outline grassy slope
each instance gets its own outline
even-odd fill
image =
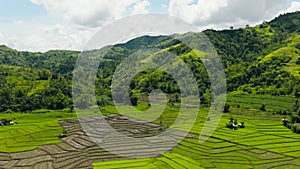
[[[286,41],[287,45],[278,49],[279,50],[274,51],[267,55],[261,58],[261,61],[257,63],[259,64],[263,64],[268,61],[277,58],[281,58],[286,57],[290,58],[290,61],[286,64],[287,65],[282,67],[282,70],[284,70],[290,73],[294,76],[298,77],[300,76],[299,71],[300,73],[300,65],[296,64],[296,62],[300,57],[299,55],[300,51],[300,50],[295,47],[298,45],[299,45],[300,37],[300,35],[298,34],[292,34]]]
[[[6,80],[7,83],[13,84],[15,85],[14,88],[19,89],[27,90],[28,91],[27,96],[29,96],[35,93],[43,90],[49,88],[49,86],[50,80],[39,80],[40,75],[39,77],[40,70],[38,69],[34,69],[21,67],[17,66],[5,65],[0,65],[0,71],[5,72],[7,73]]]
[[[288,39],[289,41],[288,47],[290,48],[289,55],[293,57],[292,58],[291,60],[284,69],[285,70],[293,75],[297,77],[300,77],[300,65],[295,63],[299,58],[300,60],[300,49],[296,48],[300,46],[300,35],[298,34],[294,34]]]

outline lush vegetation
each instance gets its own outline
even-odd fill
[[[300,80],[299,49],[300,44],[299,23],[300,13],[293,13],[281,16],[270,22],[265,22],[261,25],[233,30],[225,30],[221,31],[209,30],[203,31],[207,36],[215,47],[220,56],[225,67],[225,71],[227,78],[227,86],[229,92],[238,91],[250,94],[254,94],[278,96],[289,96],[300,97],[300,89],[299,84]],[[72,72],[79,52],[73,51],[51,51],[43,53],[20,52],[9,48],[5,46],[0,46],[0,61],[1,65],[0,70],[1,81],[0,102],[0,112],[11,111],[24,112],[42,108],[53,109],[60,109],[72,106],[71,95],[71,88]],[[99,105],[108,105],[112,104],[110,86],[113,74],[116,68],[122,60],[131,54],[141,49],[152,48],[157,48],[162,50],[155,55],[167,51],[179,56],[184,62],[188,64],[197,80],[202,104],[208,104],[210,101],[210,82],[205,68],[201,60],[196,54],[200,52],[191,49],[171,36],[144,36],[132,40],[126,43],[113,46],[104,57],[99,65],[99,69],[96,80],[96,92]],[[178,101],[179,89],[178,85],[170,75],[162,70],[147,69],[135,76],[130,85],[131,90],[130,94],[133,102],[143,98],[149,94],[152,90],[158,88],[168,94],[168,98],[172,101]],[[197,36],[197,33],[189,33],[182,35],[175,35],[181,37]],[[204,58],[206,54],[201,54]],[[87,107],[91,103],[86,103]]]
[[[212,137],[200,144],[198,138],[204,123],[214,117],[207,117],[211,96],[210,81],[204,65],[196,53],[204,57],[208,57],[200,49],[192,50],[174,37],[186,37],[197,36],[199,33],[187,33],[183,35],[163,36],[145,36],[134,39],[126,43],[113,46],[104,57],[100,63],[95,82],[96,96],[97,102],[103,114],[119,113],[113,105],[111,90],[111,82],[116,68],[125,58],[141,49],[158,48],[159,52],[151,53],[150,59],[156,56],[163,57],[162,53],[167,51],[176,55],[188,65],[196,78],[199,90],[201,104],[196,122],[190,132],[197,136],[193,138],[187,138],[180,141],[178,146],[170,152],[164,153],[158,158],[151,158],[131,160],[101,162],[93,164],[95,168],[120,168],[120,166],[130,168],[173,168],[295,168],[299,168],[300,148],[299,139],[300,125],[300,12],[280,16],[272,21],[263,23],[254,27],[218,31],[212,30],[203,31],[215,47],[225,68],[228,95],[222,119]],[[0,126],[0,152],[15,152],[33,149],[41,145],[61,142],[57,135],[66,133],[60,126],[58,121],[76,117],[73,112],[77,107],[73,105],[72,96],[72,73],[79,51],[50,51],[43,53],[38,53],[14,50],[2,45],[0,51],[0,119],[6,123],[12,120],[18,124],[12,125]],[[171,75],[162,70],[146,69],[134,76],[129,87],[130,101],[140,110],[146,110],[152,106],[148,102],[148,95],[154,89],[160,89],[167,94],[168,104],[162,115],[153,122],[170,128],[178,115],[181,98],[179,86]],[[187,131],[187,124],[194,122],[186,115],[186,121],[173,129]],[[126,112],[128,116],[143,119],[148,115],[142,113],[137,115],[132,112]],[[80,104],[87,108],[92,105],[88,99],[84,99]],[[101,53],[104,49],[100,49],[90,52]],[[127,105],[123,105],[122,109],[129,110]],[[94,112],[86,112],[94,114],[98,111],[97,105]],[[178,74],[183,73],[178,69]]]
[[[1,86],[0,91],[0,112],[27,112],[38,109],[62,109],[72,105],[71,96],[71,81],[66,79],[61,74],[53,78],[51,71],[44,69],[35,69],[23,67],[14,66],[6,65],[0,65]]]

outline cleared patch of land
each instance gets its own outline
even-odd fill
[[[62,139],[62,143],[44,145],[32,150],[13,153],[0,153],[0,168],[74,168],[92,168],[92,163],[102,161],[128,159],[132,151],[125,146],[119,146],[123,143],[117,138],[111,139],[111,148],[116,148],[123,152],[122,156],[116,155],[100,147],[91,140],[83,131],[78,120],[65,120],[60,122],[61,126],[68,131],[68,136]],[[161,126],[151,123],[143,122],[117,115],[110,115],[101,117],[87,118],[81,121],[81,123],[91,123],[91,121],[97,121],[101,119],[107,120],[110,125],[122,134],[134,137],[144,137],[145,135],[150,133],[155,134],[159,132]],[[140,157],[157,157],[160,150],[170,146],[163,140],[161,140],[156,142],[153,147],[145,147],[140,149],[144,154],[140,154]],[[170,134],[170,137],[175,138],[178,136],[174,134],[181,134],[184,132],[174,131],[175,132]],[[95,136],[101,135],[101,130],[94,129]],[[133,145],[138,143],[131,142],[127,145]],[[195,135],[189,134],[189,138]],[[24,141],[20,140],[18,141],[21,143]],[[145,133],[144,131],[150,131]]]

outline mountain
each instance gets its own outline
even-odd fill
[[[300,97],[300,52],[300,11],[279,16],[273,20],[253,27],[246,26],[245,28],[223,30],[219,31],[213,30],[207,30],[203,32],[209,39],[218,53],[225,68],[225,72],[227,80],[227,90],[231,92],[235,91],[256,94],[281,95],[287,95],[296,97]],[[71,88],[72,72],[78,56],[80,52],[76,51],[59,50],[49,51],[44,53],[36,52],[18,51],[3,45],[0,48],[0,60],[1,84],[0,95],[0,111],[29,111],[42,108],[57,109],[67,107],[71,105]],[[125,58],[141,49],[157,48],[161,50],[153,55],[159,55],[160,52],[170,52],[176,55],[184,61],[191,69],[197,81],[202,103],[209,103],[210,99],[210,82],[205,68],[202,62],[195,54],[197,51],[201,53],[201,49],[196,50],[192,50],[173,36],[186,38],[199,35],[195,33],[190,32],[182,35],[160,36],[144,36],[133,39],[123,44],[114,45],[108,52],[99,66],[96,82],[96,92],[99,104],[111,104],[110,84],[112,79],[112,76],[116,68]],[[144,96],[150,93],[153,89],[158,88],[167,93],[168,97],[171,101],[177,100],[180,90],[175,80],[168,74],[160,70],[148,69],[137,74],[132,80],[130,87],[130,95],[133,100],[144,98]],[[17,101],[21,90],[23,92],[22,97],[27,97],[27,101],[21,103]],[[67,101],[60,105],[58,103],[60,97]],[[36,105],[26,109],[21,109],[29,104]],[[12,99],[8,102],[6,101],[7,97]],[[56,102],[51,102],[51,99],[56,100]],[[99,49],[98,52],[104,49]],[[7,96],[5,99],[3,95]]]
[[[50,51],[43,53],[38,52],[34,53],[25,51],[20,51],[14,50],[6,46],[2,45],[1,47],[0,45],[0,64],[4,64],[18,66],[34,68],[43,69],[47,69],[57,74],[62,74],[69,73],[73,70],[73,66],[79,53],[78,51],[56,50]]]

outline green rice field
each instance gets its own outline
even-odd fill
[[[94,163],[94,168],[185,168],[217,168],[224,169],[235,168],[244,169],[256,168],[260,169],[269,168],[275,169],[300,168],[300,135],[291,132],[290,130],[283,126],[281,120],[284,116],[273,115],[269,112],[263,112],[258,109],[261,104],[265,104],[271,111],[280,108],[288,108],[294,104],[295,98],[281,97],[250,95],[237,95],[229,94],[228,98],[228,102],[231,106],[230,113],[224,113],[220,122],[217,128],[211,137],[203,143],[199,142],[199,135],[205,121],[208,110],[204,108],[199,110],[199,115],[191,132],[198,135],[193,138],[186,138],[178,142],[178,146],[174,147],[172,151],[163,153],[159,158],[149,158],[102,162]],[[225,124],[229,121],[230,117],[236,118],[240,122],[244,120],[246,127],[236,130],[226,128]],[[169,107],[162,116],[165,126],[169,121],[173,121],[176,117],[172,111],[177,111]],[[241,108],[235,108],[238,103]]]

